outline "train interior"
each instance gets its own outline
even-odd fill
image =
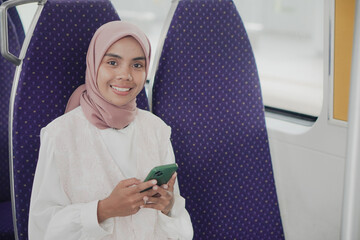
[[[40,130],[57,117],[63,114],[69,97],[76,87],[84,83],[85,57],[90,39],[97,28],[108,21],[123,20],[137,24],[147,33],[152,45],[152,57],[147,82],[137,101],[138,107],[152,112],[164,120],[172,129],[172,141],[178,165],[180,191],[185,198],[194,228],[194,239],[280,239],[301,240],[357,239],[360,235],[356,229],[360,214],[356,215],[357,164],[358,118],[356,70],[358,47],[351,48],[358,38],[355,26],[359,26],[359,1],[319,0],[315,1],[277,0],[153,0],[149,1],[99,0],[0,0],[1,38],[0,93],[1,101],[0,133],[1,151],[0,239],[27,239],[29,202],[40,142]]]

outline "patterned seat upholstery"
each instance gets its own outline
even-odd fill
[[[12,215],[10,191],[9,162],[8,124],[9,102],[12,84],[15,71],[15,66],[4,58],[1,57],[0,62],[0,136],[0,239],[5,240],[15,239],[13,226]],[[10,52],[18,56],[21,44],[24,38],[24,33],[19,17],[15,8],[9,9],[8,20],[9,46]],[[3,2],[0,0],[0,4]]]
[[[25,57],[23,61],[14,104],[13,127],[13,163],[16,216],[19,239],[27,239],[29,205],[33,181],[38,155],[40,129],[57,117],[63,114],[68,100],[73,91],[80,85],[84,83],[85,69],[85,58],[90,40],[97,28],[107,22],[120,19],[109,0],[48,0],[38,21]],[[147,106],[147,100],[143,94],[139,106]]]
[[[153,87],[153,112],[172,127],[172,142],[179,169],[178,179],[182,194],[186,199],[186,206],[191,216],[194,228],[194,239],[284,239],[268,143],[260,85],[255,61],[245,28],[233,2],[229,0],[181,0],[178,4],[166,37]]]

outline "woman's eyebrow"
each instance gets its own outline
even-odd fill
[[[122,59],[122,57],[116,54],[110,53],[106,53],[105,56],[113,57],[117,58]],[[146,58],[144,57],[138,57],[131,59],[136,61],[140,60],[146,60]]]
[[[137,57],[132,60],[138,61],[136,60],[146,60],[146,58],[144,57]]]
[[[116,54],[110,53],[106,53],[105,56],[113,57],[122,59],[122,57]]]

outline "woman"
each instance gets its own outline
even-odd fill
[[[158,188],[155,181],[142,182],[152,167],[175,162],[170,140],[170,127],[151,113],[136,108],[136,97],[144,86],[150,59],[150,45],[146,36],[134,25],[119,21],[114,21],[104,25],[97,30],[90,43],[88,53],[85,85],[79,87],[70,98],[67,108],[67,113],[56,119],[41,131],[41,144],[31,199],[29,219],[29,240],[55,239],[191,239],[193,234],[190,218],[185,208],[185,200],[180,196],[175,173],[168,183]],[[148,191],[140,192],[150,187]]]

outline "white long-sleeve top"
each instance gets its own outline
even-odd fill
[[[56,239],[78,239],[192,239],[193,231],[190,218],[185,208],[185,201],[180,195],[177,181],[174,187],[175,203],[168,217],[159,211],[152,209],[142,209],[136,214],[131,216],[111,218],[99,224],[97,218],[97,209],[98,201],[109,195],[118,182],[127,178],[136,177],[143,180],[152,167],[175,162],[174,156],[168,132],[169,128],[159,119],[150,113],[139,109],[135,119],[127,128],[120,130],[111,129],[99,130],[88,122],[83,113],[80,107],[55,120],[41,131],[41,144],[38,163],[34,180],[29,215],[29,240]],[[86,136],[78,136],[82,131]],[[152,160],[159,156],[160,161]],[[101,168],[96,164],[107,165]],[[159,151],[153,149],[158,145]],[[151,135],[153,139],[146,138]]]

